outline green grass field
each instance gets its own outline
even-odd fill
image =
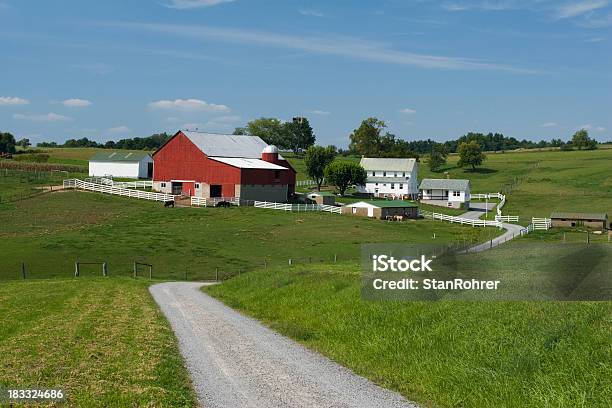
[[[2,282],[0,288],[0,386],[20,388],[62,388],[67,396],[66,407],[118,407],[137,406],[196,407],[196,400],[172,331],[148,292],[146,282],[119,278],[101,279],[67,279],[14,282]]]
[[[408,398],[430,407],[609,407],[612,403],[610,340],[612,334],[610,320],[612,310],[610,302],[557,303],[553,302],[377,302],[361,300],[359,266],[355,264],[305,266],[253,272],[205,290],[235,308],[264,322],[272,328],[326,355],[343,365],[383,386],[398,391]]]
[[[26,262],[29,277],[71,276],[75,262],[107,261],[110,274],[130,276],[134,260],[153,264],[156,277],[179,279],[213,279],[217,267],[222,277],[257,268],[267,262],[269,266],[287,265],[290,258],[296,263],[331,262],[336,254],[338,260],[359,260],[360,244],[374,242],[480,242],[500,234],[497,229],[470,228],[425,220],[414,220],[402,223],[389,222],[318,212],[296,213],[247,207],[225,209],[219,208],[162,208],[164,204],[85,192],[68,191],[48,194],[32,199],[0,207],[0,241],[5,255],[0,258],[0,278],[18,278],[21,273],[21,263]],[[88,274],[101,274],[100,266],[86,268]]]

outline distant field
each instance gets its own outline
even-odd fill
[[[231,306],[264,322],[274,329],[324,354],[343,365],[385,387],[395,390],[425,406],[477,408],[486,407],[588,407],[606,408],[612,405],[610,338],[612,334],[609,321],[612,310],[610,302],[460,302],[456,301],[422,302],[366,301],[361,298],[359,265],[346,263],[339,265],[308,265],[250,273],[205,290]]]
[[[164,406],[171,407],[196,407],[195,396],[171,329],[150,295],[145,282],[116,278],[114,279],[48,280],[0,283],[0,386],[19,388],[62,388],[67,395],[66,406],[75,407]]]
[[[22,261],[27,263],[29,277],[67,277],[73,274],[75,261],[108,261],[110,274],[130,276],[134,260],[153,264],[155,277],[182,279],[213,279],[217,267],[221,277],[261,267],[266,259],[269,266],[287,265],[290,258],[296,263],[330,263],[337,256],[338,260],[359,259],[360,244],[374,242],[480,242],[498,235],[501,231],[491,228],[471,228],[426,220],[415,220],[399,223],[317,212],[295,213],[246,207],[225,209],[217,208],[163,208],[163,204],[94,193],[69,191],[48,194],[29,200],[0,206],[0,243],[3,255],[0,259],[0,278],[19,278]],[[84,268],[84,273],[101,275],[100,266]]]
[[[49,163],[55,163],[87,166],[90,158],[98,152],[101,151],[109,151],[108,149],[90,148],[40,148],[50,155]]]

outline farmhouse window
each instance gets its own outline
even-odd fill
[[[383,183],[383,187],[386,187],[386,183]]]
[[[394,183],[391,183],[391,189],[394,189]]]
[[[403,184],[399,184],[399,188],[400,190],[403,189]]]
[[[386,172],[383,172],[383,177],[386,177]]]
[[[378,186],[378,183],[375,183],[375,186]]]
[[[460,191],[453,191],[453,196],[456,197],[460,197]]]
[[[402,176],[405,177],[406,175],[405,171],[404,173],[403,171]]]

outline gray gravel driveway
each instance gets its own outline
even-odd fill
[[[180,350],[185,360],[201,405],[207,408],[227,407],[231,408],[246,407],[366,407],[370,408],[405,407],[417,407],[400,395],[380,387],[326,358],[267,328],[256,320],[246,317],[200,291],[204,283],[182,282],[159,283],[150,287],[150,291],[170,323],[178,339]]]

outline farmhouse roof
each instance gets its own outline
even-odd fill
[[[91,157],[89,161],[94,162],[140,162],[144,157],[150,156],[148,152],[141,152],[119,151],[100,151]]]
[[[366,183],[406,183],[407,181],[405,177],[367,177]]]
[[[288,170],[285,167],[272,163],[259,159],[244,158],[226,157],[210,157],[211,159],[230,165],[234,167],[242,168],[255,169],[278,170]]]
[[[180,131],[204,153],[210,157],[245,158],[260,159],[262,152],[268,145],[259,136],[217,134],[192,131]],[[283,157],[279,156],[280,160]]]
[[[589,220],[606,221],[608,217],[606,213],[588,213],[566,212],[553,212],[551,215],[551,219],[566,219],[585,220]]]
[[[360,203],[364,203],[378,208],[414,208],[419,206],[414,203],[408,201],[400,200],[364,200],[358,202],[346,205],[347,207],[351,207],[355,205]]]
[[[420,190],[426,189],[439,190],[439,189],[443,190],[466,191],[469,187],[470,181],[466,179],[423,179],[419,187]]]
[[[393,171],[412,172],[414,168],[416,163],[416,159],[412,158],[361,158],[360,165],[367,171],[377,170],[382,171]]]

